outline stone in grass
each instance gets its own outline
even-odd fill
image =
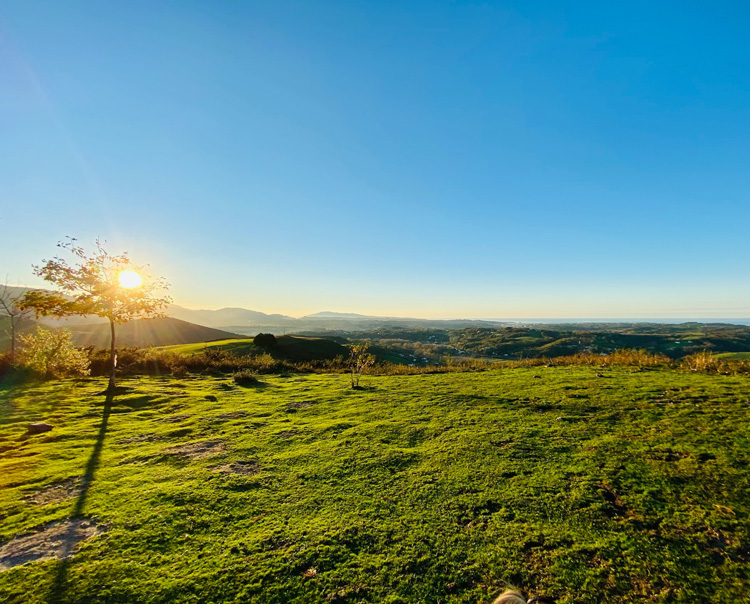
[[[44,433],[52,430],[54,428],[51,424],[44,422],[37,422],[28,424],[28,433],[32,435]]]
[[[73,555],[76,547],[80,542],[94,537],[104,532],[105,528],[91,520],[83,519],[69,519],[49,524],[43,528],[27,535],[18,536],[0,547],[0,571],[4,571],[28,562],[55,558],[64,559]]]
[[[207,395],[203,398],[206,400],[212,402],[217,402],[218,400],[216,396],[212,395]]]

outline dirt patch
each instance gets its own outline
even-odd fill
[[[246,417],[250,415],[247,411],[236,411],[220,414],[214,417],[220,419],[238,419]]]
[[[142,434],[140,435],[136,435],[119,439],[117,442],[121,444],[131,444],[147,442],[153,442],[157,439],[157,435],[153,434]]]
[[[192,414],[178,414],[162,418],[160,421],[168,423],[178,423],[184,421],[192,416]]]
[[[300,431],[295,429],[291,429],[293,430],[288,430],[279,432],[275,435],[278,437],[282,439],[288,439],[300,434]]]
[[[66,520],[53,523],[38,531],[30,534],[18,537],[0,547],[0,572],[28,562],[55,558],[62,559],[70,557],[79,543],[103,533],[106,529],[90,520],[80,519],[78,520]]]
[[[213,468],[214,471],[224,473],[237,474],[247,476],[252,476],[256,474],[260,471],[260,467],[256,460],[241,460],[240,461],[236,461]]]
[[[81,485],[79,477],[72,477],[63,481],[51,484],[44,488],[35,492],[25,496],[24,500],[30,503],[38,505],[43,505],[65,501],[79,495],[81,491]]]
[[[305,409],[310,407],[313,403],[309,401],[301,401],[299,402],[290,402],[285,406],[284,411],[288,413],[293,413],[301,409]]]
[[[208,440],[173,446],[168,448],[163,452],[167,455],[172,455],[194,459],[200,459],[217,455],[226,451],[225,443],[221,440]]]

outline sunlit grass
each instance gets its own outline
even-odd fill
[[[559,366],[430,375],[363,377],[364,390],[351,391],[346,375],[259,375],[262,385],[237,387],[229,377],[127,378],[120,383],[132,389],[117,399],[107,424],[81,514],[107,526],[108,532],[87,543],[66,564],[53,560],[28,564],[0,574],[0,600],[10,602],[255,602],[483,602],[510,583],[556,595],[560,602],[634,603],[653,597],[662,602],[741,601],[747,591],[750,440],[748,378],[639,367]],[[101,430],[104,381],[96,379],[8,389],[0,394],[0,517],[0,543],[72,514],[81,496],[41,505],[29,503],[28,497],[62,481],[80,476],[91,463]],[[192,458],[171,452],[206,440],[221,443],[209,456]],[[48,434],[22,439],[27,421],[47,420],[56,427]],[[242,468],[245,475],[221,468]]]

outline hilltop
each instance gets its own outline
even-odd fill
[[[117,335],[116,340],[118,346],[134,346],[138,347],[161,346],[213,341],[240,337],[236,334],[171,318],[153,318],[136,320],[117,326]],[[98,323],[93,325],[71,326],[69,328],[73,334],[73,341],[78,346],[92,346],[96,348],[108,348],[110,340],[110,329],[109,324]]]

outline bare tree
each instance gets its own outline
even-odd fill
[[[30,317],[33,312],[29,309],[22,309],[17,306],[17,302],[21,299],[23,293],[8,285],[7,275],[6,280],[0,287],[0,316],[6,316],[8,320],[5,330],[11,342],[11,358],[15,358],[16,346],[18,327],[21,321]]]

